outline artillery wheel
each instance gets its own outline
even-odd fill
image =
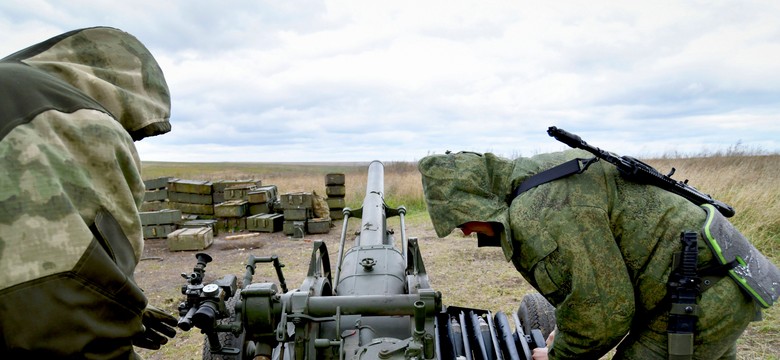
[[[249,348],[254,346],[251,342],[244,342],[245,332],[237,336],[231,332],[221,332],[217,334],[224,347],[239,348],[239,354],[233,355],[212,354],[210,345],[207,338],[204,339],[202,360],[241,360],[250,359],[254,354],[254,350]],[[235,311],[235,306],[240,298],[240,290],[237,290],[235,295],[226,301],[226,307],[229,313],[228,317],[217,321],[220,324],[225,324],[235,321],[237,315]]]
[[[530,334],[532,329],[539,329],[542,333],[545,340],[556,326],[555,309],[540,293],[533,293],[524,296],[519,306],[517,313],[522,325],[523,333]]]

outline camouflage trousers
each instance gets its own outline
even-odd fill
[[[756,315],[757,308],[752,299],[743,292],[734,281],[727,277],[717,282],[714,286],[704,292],[698,302],[700,311],[694,341],[694,354],[693,359],[708,360],[717,359],[736,359],[736,341]],[[657,315],[650,314],[648,318],[638,318],[635,322],[629,335],[621,342],[613,359],[660,360],[668,358],[667,349],[667,329],[668,311],[656,311]]]

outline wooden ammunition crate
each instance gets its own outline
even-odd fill
[[[158,189],[156,190],[147,190],[144,194],[144,201],[148,202],[149,201],[160,201],[167,200],[168,198],[168,193],[167,189]]]
[[[179,229],[169,234],[167,238],[167,244],[170,251],[180,251],[203,250],[209,247],[213,242],[213,233],[211,228],[207,227],[203,227],[199,228],[185,228]]]
[[[265,202],[267,203],[263,203],[257,204],[249,203],[248,214],[250,215],[267,214],[274,213],[273,208],[269,202]]]
[[[346,192],[346,189],[344,185],[328,185],[330,186],[326,186],[326,195],[329,197],[344,197]]]
[[[247,200],[251,203],[261,203],[272,202],[276,200],[278,196],[277,189],[275,185],[269,185],[255,188],[247,193]]]
[[[168,201],[147,201],[142,203],[140,210],[142,212],[151,212],[158,211],[166,209],[170,208],[169,207]]]
[[[231,186],[225,189],[224,196],[226,201],[231,200],[247,200],[248,196],[248,193],[257,187],[253,184],[244,184],[238,185]]]
[[[330,174],[326,174],[325,177],[325,184],[328,185],[344,185],[345,183],[345,175],[342,173],[332,173]]]
[[[219,230],[217,226],[217,220],[213,219],[195,219],[186,221],[179,226],[182,228],[191,228],[208,227],[212,229],[213,235],[215,237],[219,235]]]
[[[173,202],[195,204],[201,204],[208,205],[213,204],[213,196],[210,194],[200,194],[188,193],[176,192],[168,191],[168,200]]]
[[[247,226],[247,217],[233,217],[229,218],[217,218],[217,226],[220,230],[220,232],[232,233],[241,231],[246,230]]]
[[[326,200],[327,204],[330,209],[343,209],[345,206],[345,201],[344,197],[328,197]]]
[[[172,232],[176,230],[176,224],[164,224],[162,225],[152,225],[142,226],[143,234],[144,239],[151,239],[166,238]]]
[[[257,187],[262,185],[262,180],[248,179],[241,179],[239,180],[219,180],[213,182],[213,188],[214,192],[224,192],[227,188],[238,185],[252,185]]]
[[[176,180],[171,177],[161,177],[159,178],[144,180],[144,184],[147,191],[152,190],[160,189],[164,189],[167,188],[168,184],[171,180]]]
[[[331,223],[330,219],[314,218],[315,219],[310,219],[306,221],[306,229],[307,233],[312,234],[324,234],[329,232]]]
[[[331,220],[341,220],[344,218],[343,213],[343,209],[337,209],[331,208],[329,212]]]
[[[244,217],[247,213],[248,207],[248,202],[245,200],[228,200],[224,202],[214,206],[214,212],[215,216],[222,218],[240,217]]]
[[[168,204],[169,208],[179,210],[185,214],[210,215],[214,215],[214,205],[210,204],[197,204],[185,203],[169,201]]]
[[[248,231],[269,232],[269,233],[276,232],[282,230],[284,218],[283,214],[259,214],[247,217],[247,223],[246,227]]]
[[[143,225],[151,225],[170,224],[174,224],[182,222],[182,212],[179,210],[175,210],[166,209],[162,210],[149,212],[139,212],[141,223]]]
[[[305,235],[306,225],[306,221],[292,221],[284,220],[283,225],[283,233],[294,238],[303,238]]]
[[[168,184],[168,190],[172,192],[188,193],[195,194],[202,194],[209,195],[213,193],[212,183],[209,181],[194,180],[172,179]]]
[[[312,209],[287,209],[283,210],[285,220],[305,220],[313,217],[313,213]]]
[[[281,208],[286,210],[287,209],[308,209],[313,207],[312,197],[313,198],[312,193],[308,192],[297,192],[293,193],[288,193],[280,195]]]

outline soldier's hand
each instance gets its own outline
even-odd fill
[[[156,350],[168,342],[168,338],[173,338],[176,334],[175,326],[177,325],[177,319],[158,308],[149,304],[144,311],[142,317],[142,321],[144,328],[144,332],[136,336],[133,340],[133,345],[148,349]]]
[[[545,348],[536,348],[532,350],[532,359],[535,360],[547,360],[548,358],[548,348],[544,347]]]

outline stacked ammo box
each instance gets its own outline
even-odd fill
[[[274,207],[278,199],[278,191],[276,185],[268,185],[266,186],[260,186],[249,191],[246,198],[249,204],[249,215],[270,214],[274,213],[275,211]]]
[[[247,218],[250,214],[249,199],[249,193],[262,184],[262,180],[224,180],[219,183],[225,188],[215,189],[215,193],[221,189],[221,197],[224,201],[217,203],[214,207],[214,215],[217,219],[217,227],[225,230],[229,232],[235,232],[247,229]]]
[[[284,234],[296,238],[303,238],[306,233],[311,234],[322,234],[330,231],[331,218],[319,218],[315,217],[315,201],[322,201],[314,192],[295,192],[290,193],[282,194],[280,198],[280,206],[284,214],[283,229]]]
[[[214,215],[213,189],[211,181],[173,179],[168,182],[168,204],[171,209],[176,209],[186,214],[201,215]]]
[[[182,213],[178,210],[174,210],[164,209],[164,210],[145,212],[141,212],[139,213],[142,226],[144,239],[152,239],[167,238],[169,234],[177,230],[182,221]]]
[[[284,217],[283,214],[276,213],[274,208],[278,198],[278,191],[276,185],[270,185],[266,186],[261,186],[247,192],[247,199],[249,207],[249,215],[246,221],[246,229],[250,231],[265,232],[276,232],[282,230]]]
[[[157,211],[165,209],[168,209],[168,192],[167,190],[168,184],[171,179],[170,177],[161,177],[153,179],[144,180],[144,184],[146,189],[144,196],[144,201],[141,207],[141,211],[146,212]]]
[[[280,205],[284,215],[283,228],[284,234],[296,238],[303,238],[305,234],[307,220],[312,217],[313,211],[313,194],[309,192],[294,192],[280,195]]]
[[[345,174],[340,173],[325,174],[326,193],[327,197],[326,201],[330,210],[330,219],[339,220],[343,219],[343,209],[345,206]]]

